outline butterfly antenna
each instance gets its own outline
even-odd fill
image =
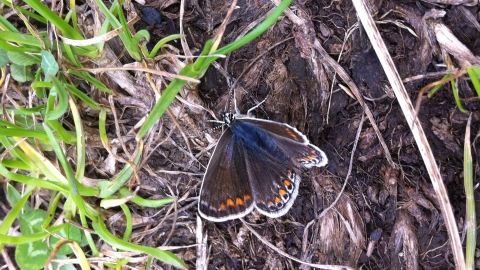
[[[229,95],[230,95],[228,112],[230,113],[237,114],[239,113],[236,102],[236,92],[235,90],[238,84],[239,80],[238,78],[237,78],[230,87],[231,91],[230,89]],[[232,103],[233,105],[233,111],[232,108]]]
[[[190,137],[198,137],[206,133],[209,133],[213,131],[223,127],[226,125],[225,121],[213,120],[207,120],[207,122],[211,122],[221,124],[215,127],[204,130],[199,132],[193,133],[188,133],[187,136]]]
[[[256,109],[268,99],[270,95],[268,93],[267,95],[263,100],[253,107],[248,110],[247,112],[247,116],[250,116],[251,112]]]
[[[238,111],[236,101],[236,91],[235,91],[237,84],[238,81],[235,81],[231,88],[230,95],[229,105],[229,109],[228,112],[236,114]],[[233,109],[232,107],[233,104]]]
[[[215,127],[207,129],[208,130],[203,131],[203,133],[209,133],[220,128],[222,128],[226,125],[225,124],[223,121],[221,124]]]

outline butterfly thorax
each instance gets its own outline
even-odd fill
[[[223,115],[222,113],[223,119],[225,124],[230,127],[235,120],[235,114],[231,113],[224,112]]]

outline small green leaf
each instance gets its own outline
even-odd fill
[[[64,270],[75,270],[78,268],[75,268],[75,264],[62,264],[59,269],[59,263],[53,262],[52,263],[53,269]],[[66,256],[56,256],[56,259],[63,260],[70,259]]]
[[[50,251],[45,241],[40,240],[32,242],[18,245],[15,252],[15,258],[17,263],[21,269],[40,269],[45,266],[47,259],[49,255]],[[33,210],[27,211],[23,214],[19,216],[20,228],[21,233],[25,236],[32,235],[39,232],[43,231],[41,227],[45,219],[45,212],[37,209]]]
[[[41,66],[44,72],[45,76],[45,81],[49,82],[51,81],[50,76],[56,76],[59,70],[59,66],[54,57],[49,51],[43,51],[41,53],[42,55],[42,59]]]
[[[29,66],[34,64],[38,64],[41,62],[39,58],[39,57],[29,54],[21,52],[7,51],[7,55],[11,62],[22,66]]]
[[[48,249],[47,243],[43,241],[39,240],[34,242],[22,244],[18,245],[15,251],[15,258],[18,265],[21,269],[28,270],[35,270],[40,269],[44,267],[48,258],[50,252]]]
[[[3,49],[0,49],[0,67],[2,67],[8,64],[10,61],[7,55],[7,51]]]
[[[20,225],[20,229],[23,235],[28,235],[43,231],[41,227],[42,224],[45,219],[45,212],[42,210],[37,209],[35,210],[25,211],[25,213],[21,215],[20,215],[19,219]]]
[[[12,78],[17,81],[20,82],[26,82],[34,79],[34,74],[32,71],[30,66],[23,66],[15,64],[12,64],[11,66],[11,70]]]

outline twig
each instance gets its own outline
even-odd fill
[[[317,217],[320,218],[325,215],[328,211],[334,207],[342,195],[346,187],[352,170],[354,158],[354,156],[356,149],[360,136],[364,121],[364,114],[362,114],[362,116],[357,132],[353,147],[351,152],[351,156],[348,171],[343,185],[335,200],[332,204],[322,211],[322,213]]]
[[[272,249],[281,255],[289,259],[297,262],[303,264],[313,267],[324,269],[332,269],[341,270],[345,269],[346,270],[348,269],[353,270],[354,268],[347,266],[336,265],[332,265],[314,264],[303,261],[281,250],[274,245],[268,241],[251,227],[241,218],[240,219],[245,227],[246,226],[259,240]]]

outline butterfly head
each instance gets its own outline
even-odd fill
[[[227,126],[231,126],[232,122],[233,123],[235,119],[235,114],[229,112],[225,112],[222,114],[224,122]]]

